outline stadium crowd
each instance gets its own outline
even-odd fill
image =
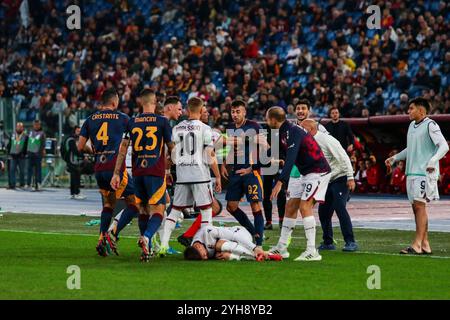
[[[232,99],[243,98],[248,104],[249,119],[262,120],[267,109],[275,105],[285,108],[289,118],[295,118],[296,100],[306,98],[311,102],[313,115],[326,118],[330,108],[337,107],[342,117],[405,114],[408,100],[421,94],[432,102],[431,114],[450,113],[450,49],[448,4],[444,1],[376,1],[372,3],[362,0],[338,1],[301,1],[281,0],[234,1],[206,0],[155,1],[133,0],[28,1],[30,18],[20,19],[20,0],[1,1],[0,15],[0,97],[12,98],[19,113],[19,122],[41,119],[47,137],[55,137],[61,116],[64,134],[70,134],[80,121],[95,110],[105,89],[116,87],[120,96],[120,110],[129,115],[138,114],[135,97],[145,87],[153,89],[163,101],[165,96],[178,95],[184,103],[190,97],[198,96],[206,101],[210,112],[210,125],[223,130],[231,121],[229,112]],[[356,149],[352,157],[356,174],[367,179],[359,190],[374,191],[381,180],[390,181],[390,176],[385,179],[374,157]],[[69,31],[66,26],[65,8],[72,3],[79,4],[82,10],[82,30]],[[367,29],[365,9],[371,4],[379,4],[382,14],[380,30]]]

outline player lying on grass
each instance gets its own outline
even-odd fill
[[[240,226],[230,227],[216,227],[208,225],[200,229],[194,237],[192,245],[186,248],[184,252],[184,256],[186,260],[206,260],[215,258],[221,260],[255,260],[259,261],[266,260],[273,260],[278,261],[282,260],[281,254],[273,254],[264,251],[252,241],[252,235],[245,228]]]

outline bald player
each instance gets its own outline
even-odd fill
[[[285,216],[278,244],[269,251],[280,254],[285,258],[289,258],[289,253],[287,249],[289,239],[296,225],[298,209],[302,215],[307,243],[307,249],[294,261],[318,261],[322,259],[315,247],[316,225],[315,219],[313,213],[313,209],[315,202],[324,201],[331,170],[329,165],[325,157],[318,144],[311,135],[302,128],[287,121],[285,111],[279,107],[271,107],[266,114],[266,121],[270,129],[279,129],[280,147],[286,151],[286,157],[284,166],[278,181],[274,187],[271,195],[271,199],[276,198],[282,187],[282,185],[288,182],[290,173],[295,163],[301,174],[299,186],[292,190],[288,189],[291,194],[287,204]]]
[[[334,211],[337,214],[345,243],[343,251],[350,252],[356,251],[358,248],[354,237],[351,219],[346,207],[350,192],[354,191],[355,187],[355,182],[353,174],[353,168],[349,157],[339,141],[329,134],[318,131],[318,123],[312,119],[306,119],[301,122],[301,126],[314,137],[322,150],[332,170],[330,180],[325,197],[325,202],[319,204],[319,217],[323,233],[323,243],[319,246],[319,250],[336,250],[333,239],[332,218]]]

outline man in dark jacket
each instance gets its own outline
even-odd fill
[[[326,130],[335,138],[340,142],[342,146],[347,152],[351,152],[353,149],[354,141],[354,137],[349,124],[341,120],[340,119],[339,109],[336,107],[332,107],[329,112],[329,114],[331,121],[325,125]]]
[[[78,126],[76,126],[73,133],[66,139],[63,146],[66,150],[66,155],[63,157],[67,164],[67,170],[70,174],[70,187],[71,199],[80,200],[86,199],[86,197],[80,194],[81,176],[81,165],[83,161],[84,157],[83,153],[80,153],[77,148],[77,142],[80,134],[81,128]]]

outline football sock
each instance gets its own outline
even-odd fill
[[[118,222],[120,219],[124,210],[121,210],[113,219],[113,220],[108,229],[108,232],[113,232],[115,228],[116,230],[117,228],[117,226]]]
[[[309,216],[304,218],[303,217],[303,222],[305,231],[305,235],[307,240],[307,250],[310,251],[314,251],[315,249],[316,226],[316,222],[314,216]]]
[[[164,247],[168,247],[169,245],[169,241],[171,234],[175,228],[177,220],[182,216],[182,212],[172,207],[171,213],[169,215],[166,219],[165,222],[164,226],[163,237],[161,237],[161,246]]]
[[[162,215],[159,213],[153,213],[151,217],[148,221],[146,231],[145,229],[144,235],[150,240],[157,231],[161,224],[162,220]]]
[[[145,214],[139,214],[138,219],[138,224],[141,236],[142,234],[143,236],[147,228],[147,224],[149,219],[149,215]]]
[[[254,225],[256,233],[255,236],[256,245],[261,246],[263,242],[264,224],[264,220],[263,215],[261,210],[258,211],[253,213],[254,217]]]
[[[291,235],[295,227],[297,219],[293,218],[289,218],[285,217],[283,223],[281,230],[281,234],[279,240],[278,245],[284,248],[287,248],[288,242]]]
[[[187,229],[183,235],[184,237],[189,238],[193,238],[197,232],[201,227],[202,216],[200,214],[195,220],[193,224]],[[211,212],[213,217],[217,215],[215,212]]]
[[[127,225],[132,221],[132,219],[137,217],[138,213],[138,209],[133,205],[128,205],[123,212],[120,217],[118,221],[116,233],[116,236],[118,236],[120,231]]]
[[[163,237],[164,231],[164,226],[166,221],[167,215],[168,215],[166,210],[165,209],[162,221],[157,233],[159,234],[159,236],[160,242]]]
[[[209,208],[200,210],[201,214],[201,225],[203,226],[208,225],[212,225],[212,209],[210,206]]]
[[[246,214],[239,208],[238,208],[234,211],[229,213],[234,216],[237,221],[250,232],[251,235],[255,235],[256,231],[254,226],[251,222]]]
[[[102,233],[106,233],[107,232],[111,222],[113,211],[113,209],[109,207],[103,207],[101,214],[100,232]]]

